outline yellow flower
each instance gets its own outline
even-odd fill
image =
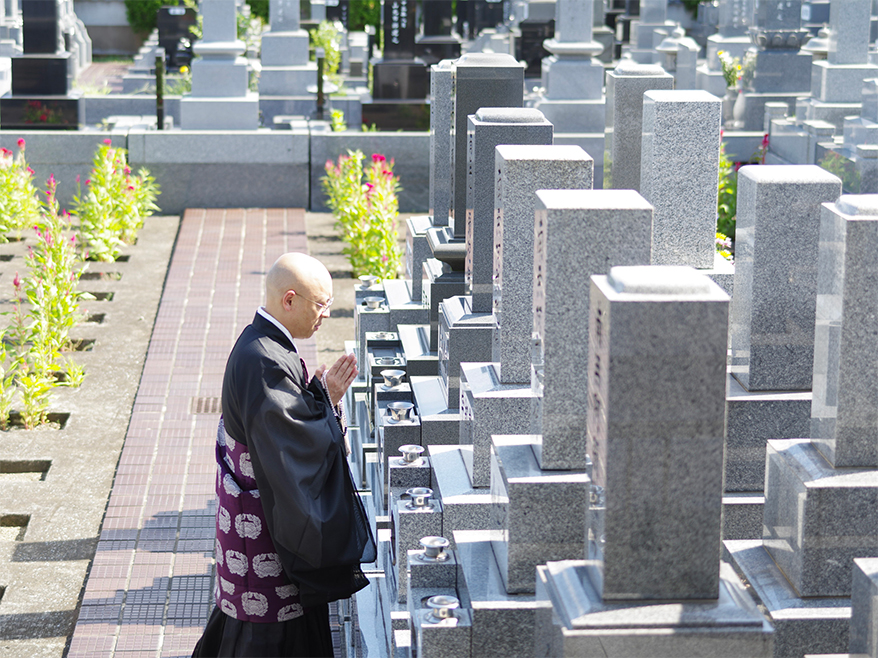
[[[185,65],[180,67],[180,72],[183,74],[185,74],[189,72],[189,68]]]

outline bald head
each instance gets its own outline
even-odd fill
[[[283,255],[273,264],[266,276],[266,310],[286,327],[294,338],[310,337],[317,328],[323,316],[319,304],[325,304],[332,296],[332,279],[326,267],[318,260],[304,253],[292,252]]]

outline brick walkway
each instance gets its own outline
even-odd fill
[[[133,411],[68,658],[117,657],[123,658],[189,656],[211,609],[214,530],[214,444],[223,369],[231,346],[262,300],[262,275],[279,255],[287,251],[308,251],[303,210],[187,210],[176,244]],[[313,339],[296,344],[312,372],[316,361],[316,344]]]

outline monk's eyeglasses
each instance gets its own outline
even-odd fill
[[[321,311],[321,313],[328,311],[332,305],[334,301],[334,297],[331,297],[327,302],[323,303],[311,299],[292,291],[298,296],[307,301],[309,301],[316,305]]]

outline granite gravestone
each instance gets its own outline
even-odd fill
[[[604,179],[604,188],[640,190],[641,176],[641,159],[644,92],[651,90],[669,90],[673,88],[673,77],[658,66],[638,64],[624,59],[614,70],[607,72],[606,115],[607,130]]]
[[[878,558],[858,558],[854,560],[852,591],[852,606],[850,644],[849,651],[853,654],[862,654],[871,658],[878,656],[878,612]]]
[[[827,59],[813,62],[811,69],[811,97],[797,102],[797,119],[826,121],[836,126],[837,130],[841,131],[845,117],[859,114],[861,107],[861,93],[864,80],[878,77],[878,66],[870,63],[869,56],[871,0],[847,0],[843,3],[831,2],[829,39]]]
[[[834,176],[814,165],[796,166],[745,166],[739,172],[735,281],[730,317],[731,366],[729,384],[725,487],[728,492],[760,492],[764,484],[764,447],[766,439],[799,437],[809,434],[810,402],[817,278],[816,268],[820,210],[822,203],[835,201],[841,193],[841,182]],[[758,526],[761,510],[754,508]]]
[[[811,34],[801,27],[801,0],[787,0],[782,3],[760,2],[755,6],[754,23],[750,28],[750,35],[757,48],[754,72],[749,85],[745,89],[743,130],[762,130],[764,121],[764,107],[767,102],[786,102],[792,114],[797,97],[807,95],[811,87],[811,55],[799,50]]]
[[[467,117],[482,107],[523,107],[523,66],[509,55],[480,53],[463,55],[456,63],[455,76],[454,115],[452,121],[453,156],[452,189],[453,234],[457,238],[464,238],[466,234],[467,144]]]
[[[748,33],[753,21],[753,10],[754,0],[719,0],[719,12],[718,33],[707,37],[707,61],[696,69],[696,86],[718,96],[725,94],[727,87],[718,53],[723,52],[734,58],[743,59],[748,49],[753,45]]]
[[[22,0],[21,7],[23,46],[24,53],[11,58],[11,91],[0,98],[0,125],[3,129],[76,130],[85,112],[81,92],[70,92],[72,60],[71,53],[65,50],[59,27],[61,18],[56,0]]]
[[[383,49],[382,58],[373,63],[373,98],[377,100],[424,100],[428,94],[429,74],[426,64],[415,57],[416,15],[416,0],[383,0],[382,5]]]
[[[243,55],[245,51],[245,44],[237,39],[236,0],[202,0],[201,9],[203,20],[203,37],[194,46],[194,53],[200,57],[192,63],[192,92],[181,99],[180,112],[181,127],[185,130],[255,130],[259,124],[258,94],[249,90],[249,75],[247,62]]]
[[[535,194],[540,189],[560,189],[561,184],[570,189],[592,189],[593,160],[580,147],[568,145],[528,146],[501,145],[497,147],[495,165],[494,280],[494,323],[492,341],[492,363],[461,363],[461,407],[460,443],[473,446],[465,461],[472,486],[489,487],[491,476],[491,435],[510,434],[529,430],[531,411],[531,339],[533,324],[533,281]]]
[[[710,279],[685,266],[613,267],[607,276],[592,276],[589,342],[589,451],[594,461],[588,516],[589,559],[554,562],[537,568],[538,617],[535,655],[679,656],[684,655],[772,656],[772,632],[734,573],[719,560],[728,296]]]
[[[259,77],[259,92],[263,106],[270,108],[267,119],[278,114],[302,114],[291,97],[307,97],[313,106],[313,98],[308,88],[317,85],[317,64],[310,61],[308,32],[301,28],[298,0],[271,0],[269,7],[270,30],[262,35],[261,50],[261,61],[262,67]]]
[[[588,362],[589,349],[587,317],[591,275],[603,274],[616,265],[644,265],[649,264],[653,209],[639,194],[626,190],[546,190],[537,193],[533,272],[533,321],[534,343],[531,381],[533,398],[532,433],[538,436],[534,449],[541,469],[581,469],[585,467],[586,444],[585,436],[590,404],[587,395],[587,372],[582,366]]]
[[[838,653],[847,650],[850,612],[851,593],[854,558],[878,556],[878,452],[875,448],[873,423],[860,420],[874,414],[875,402],[867,399],[872,377],[868,364],[873,355],[877,319],[868,300],[877,273],[870,246],[878,244],[878,197],[872,195],[842,196],[837,202],[824,203],[821,211],[818,286],[819,304],[814,364],[816,397],[812,407],[813,426],[820,436],[811,439],[768,440],[765,481],[765,509],[761,542],[726,542],[726,547],[735,565],[750,582],[778,632],[780,656],[811,651]],[[860,406],[850,405],[861,392]]]
[[[704,91],[650,90],[643,95],[643,132],[641,154],[641,193],[654,207],[652,262],[659,265],[685,265],[705,269],[714,267],[716,251],[715,245],[717,194],[722,107],[719,99]]]
[[[453,4],[451,0],[425,0],[422,4],[422,19],[423,31],[415,40],[415,52],[417,56],[427,63],[432,65],[442,60],[459,58],[461,51],[461,39],[453,31]]]
[[[494,270],[495,148],[502,144],[527,145],[551,145],[553,141],[553,127],[539,110],[526,108],[493,108],[483,107],[468,118],[467,133],[467,156],[468,160],[466,222],[466,260],[465,273],[468,292],[472,298],[471,306],[474,313],[491,313],[493,306],[493,285],[492,278]]]

